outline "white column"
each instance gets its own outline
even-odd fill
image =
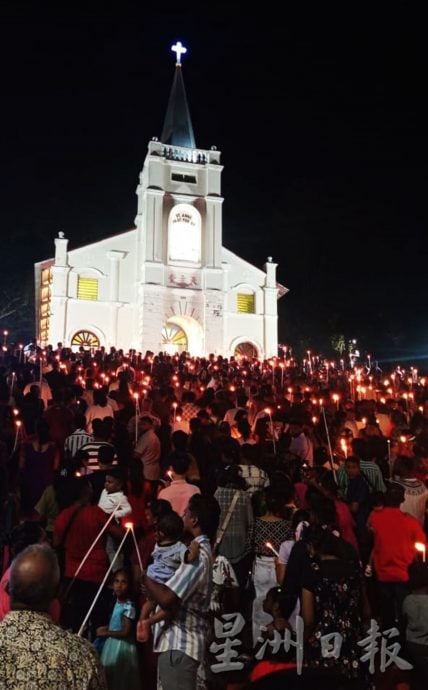
[[[67,251],[68,241],[64,236],[64,233],[59,232],[59,236],[54,240],[55,244],[55,260],[52,269],[51,299],[50,302],[50,324],[49,335],[51,343],[63,342],[66,337],[67,303],[68,301],[68,278],[70,270],[68,263],[68,255]]]
[[[109,336],[109,341],[108,346],[112,345],[116,346],[118,341],[118,311],[120,304],[119,300],[120,290],[120,261],[126,256],[126,252],[121,251],[112,250],[107,252],[107,257],[110,262],[109,291],[109,298],[110,302],[109,309],[110,313]]]
[[[266,358],[277,356],[278,350],[278,325],[277,298],[278,290],[276,286],[276,272],[277,264],[273,263],[271,257],[269,257],[264,267],[266,274],[266,278],[265,285],[263,289],[264,297],[264,346]]]

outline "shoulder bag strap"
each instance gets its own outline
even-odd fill
[[[216,540],[214,546],[214,551],[217,551],[220,544],[223,538],[228,525],[239,497],[239,491],[236,491],[229,506],[228,511],[219,530],[218,529]]]

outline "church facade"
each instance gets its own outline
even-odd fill
[[[195,357],[212,353],[227,356],[243,354],[263,359],[278,355],[278,320],[277,301],[287,290],[276,282],[276,265],[269,256],[263,268],[257,268],[224,247],[222,243],[222,208],[220,152],[215,149],[203,150],[196,147],[183,80],[179,53],[161,139],[151,140],[137,189],[138,203],[134,229],[76,249],[68,250],[68,240],[61,232],[55,240],[55,257],[35,264],[36,316],[38,342],[43,346],[60,342],[67,347],[112,347],[142,351],[186,351]]]

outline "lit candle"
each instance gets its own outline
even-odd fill
[[[284,382],[284,363],[282,362],[280,363],[281,375],[281,393],[282,393]]]
[[[3,331],[4,340],[3,345],[5,346],[7,345],[7,341],[8,331],[6,330]]]
[[[14,395],[13,394],[13,392],[15,381],[16,376],[15,372],[12,372],[11,378],[10,389],[10,396]]]
[[[125,528],[130,530],[131,531],[135,547],[138,561],[141,572],[143,572],[143,569],[141,557],[140,553],[136,539],[133,527],[134,527],[132,522],[129,522],[125,523]]]
[[[344,454],[345,459],[347,458],[348,452],[347,444],[345,439],[343,437],[340,441],[340,443],[342,450]]]
[[[20,420],[15,420],[15,423],[16,431],[14,444],[13,451],[14,453],[17,447],[21,429],[22,423]]]
[[[333,401],[337,404],[336,405],[337,410],[339,410],[339,404],[340,396],[337,394],[333,394],[332,397]]]
[[[422,553],[422,562],[425,563],[426,561],[426,546],[425,544],[420,542],[416,542],[415,544],[415,548],[418,552]]]
[[[268,548],[274,553],[276,557],[279,557],[279,552],[275,549],[271,543],[272,542],[266,542],[265,545]]]
[[[139,395],[136,391],[133,395],[135,402],[135,444],[137,444],[138,438],[138,423],[140,410],[139,409]]]
[[[176,420],[176,412],[178,404],[177,402],[173,402],[172,404],[173,410],[173,421],[175,424]]]
[[[272,439],[274,455],[276,455],[276,446],[274,430],[272,417],[271,410],[270,408],[265,408],[264,411],[269,416],[270,422],[270,426]]]

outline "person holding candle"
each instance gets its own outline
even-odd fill
[[[135,457],[141,461],[145,481],[149,483],[150,487],[149,495],[151,499],[155,498],[160,478],[160,466],[161,446],[159,438],[153,428],[153,421],[150,416],[146,415],[140,418],[140,427],[142,431],[135,448],[134,453]]]
[[[369,515],[368,526],[373,534],[373,542],[372,560],[379,587],[379,601],[381,625],[384,630],[397,626],[403,633],[402,605],[404,598],[408,592],[409,584],[409,578],[408,569],[417,556],[414,543],[419,542],[426,546],[426,535],[420,523],[412,516],[402,512],[400,507],[404,500],[405,491],[404,487],[394,482],[390,482],[385,495],[385,507],[379,511],[374,511]]]
[[[54,546],[64,542],[65,556],[65,583],[69,585],[69,597],[64,601],[63,616],[63,624],[77,632],[106,573],[109,563],[105,545],[106,535],[99,536],[108,519],[107,514],[96,505],[91,505],[92,488],[87,478],[73,479],[72,486],[74,500],[71,506],[60,512],[55,521],[54,534]],[[90,628],[94,634],[95,629],[105,621],[110,599],[109,592],[104,589],[91,615]],[[114,537],[119,538],[123,536],[123,529],[112,520],[105,531]]]
[[[189,500],[192,495],[200,493],[200,489],[196,486],[187,482],[186,477],[190,464],[190,457],[188,453],[174,450],[169,457],[171,477],[171,481],[170,485],[159,492],[158,497],[169,501],[173,509],[179,516],[183,515],[184,511],[188,504]]]
[[[260,632],[260,626],[264,625],[267,621],[266,615],[263,610],[263,602],[268,590],[277,585],[276,560],[275,552],[279,552],[280,545],[285,541],[293,539],[293,530],[290,516],[285,519],[283,514],[286,498],[281,490],[281,494],[271,486],[263,491],[265,510],[263,515],[255,519],[253,540],[255,557],[253,569],[253,576],[256,597],[253,602],[252,618],[253,632],[254,645]],[[292,494],[292,487],[290,482],[290,493]]]

